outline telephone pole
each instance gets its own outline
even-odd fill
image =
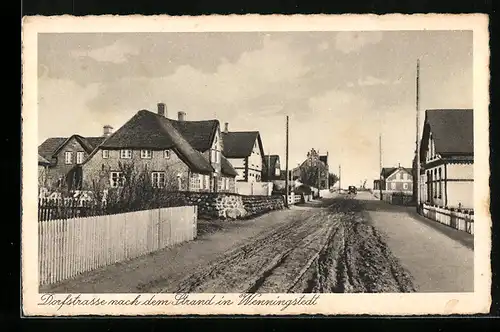
[[[289,207],[288,201],[289,199],[289,118],[287,114],[286,119],[286,154],[285,158],[286,164],[286,174],[285,183],[286,191],[285,189],[286,194],[285,203],[285,207]]]
[[[416,188],[416,196],[417,212],[420,213],[420,154],[419,143],[420,137],[419,139],[420,119],[420,81],[419,77],[420,67],[420,61],[418,58],[417,61],[416,86]]]
[[[380,200],[383,200],[382,194],[383,196],[382,189],[382,177],[383,179],[382,172],[382,148],[381,137],[381,133],[379,133],[379,174],[380,174],[379,178],[379,182]]]
[[[341,165],[339,165],[339,195],[341,192]]]

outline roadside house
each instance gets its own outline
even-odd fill
[[[303,161],[300,165],[292,170],[292,175],[293,179],[300,179],[301,183],[307,184],[307,185],[318,188],[320,190],[329,189],[329,176],[328,155],[320,155],[315,149],[311,149],[307,154],[307,159]]]
[[[381,178],[382,190],[390,191],[395,192],[413,192],[413,181],[412,168],[408,168],[402,167],[399,164],[398,167],[384,167],[381,172]]]
[[[83,165],[83,183],[86,188],[91,189],[97,185],[103,188],[123,186],[124,176],[123,170],[120,165],[132,164],[137,171],[146,171],[150,173],[152,186],[177,191],[214,191],[235,192],[234,180],[236,173],[232,166],[222,154],[223,145],[220,136],[219,120],[193,121],[186,121],[186,112],[178,112],[178,119],[174,120],[167,117],[165,104],[159,102],[157,113],[144,110],[139,111],[135,115],[98,147]]]
[[[261,182],[262,180],[263,161],[264,151],[259,131],[230,132],[228,129],[228,123],[225,123],[225,129],[222,135],[223,147],[223,154],[233,166],[237,173],[236,181],[241,182]]]
[[[272,181],[279,180],[281,176],[281,170],[280,159],[279,155],[265,155],[264,158],[262,174],[262,180],[265,181]]]
[[[47,179],[48,167],[50,166],[50,162],[43,157],[39,155],[38,156],[38,184],[39,188],[45,188]]]
[[[421,167],[420,190],[421,202],[429,204],[451,208],[473,208],[474,173],[473,114],[473,109],[437,109],[433,110],[426,110],[424,125],[420,147],[420,161]]]
[[[44,179],[39,179],[39,183],[43,182],[48,189],[58,189],[65,188],[69,190],[74,190],[81,189],[82,181],[81,166],[86,159],[95,149],[100,144],[108,137],[112,128],[109,126],[104,126],[104,131],[102,136],[98,137],[85,137],[76,134],[69,137],[52,137],[47,139],[38,147],[39,163],[40,167],[40,156],[50,164],[45,165]]]

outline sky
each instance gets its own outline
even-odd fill
[[[48,137],[73,135],[100,136],[104,125],[110,125],[117,129],[142,108],[156,112],[157,102],[165,102],[169,118],[177,118],[177,111],[185,111],[187,120],[219,119],[222,127],[228,122],[230,131],[260,131],[266,154],[278,154],[285,166],[285,117],[289,116],[289,168],[295,167],[305,159],[308,151],[313,147],[324,155],[328,150],[330,171],[337,174],[341,164],[342,185],[359,185],[363,180],[370,188],[379,173],[379,133],[382,141],[382,163],[384,167],[404,166],[410,168],[415,148],[416,124],[416,61],[420,58],[420,101],[422,120],[425,108],[472,108],[472,31],[398,31],[332,32],[319,32],[109,33],[63,33],[38,35],[38,139],[40,144]]]

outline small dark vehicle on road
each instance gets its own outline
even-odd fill
[[[357,194],[357,190],[355,186],[349,186],[348,189],[348,194],[352,195],[356,195]]]

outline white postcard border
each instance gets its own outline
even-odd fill
[[[491,245],[491,218],[489,214],[489,122],[488,117],[489,95],[489,48],[488,19],[485,14],[451,15],[445,14],[411,15],[394,14],[381,16],[348,14],[350,15],[243,15],[188,17],[150,16],[98,16],[76,17],[69,16],[49,17],[36,16],[24,18],[22,36],[23,48],[22,167],[22,281],[23,311],[25,315],[63,316],[70,315],[135,315],[248,314],[272,315],[309,314],[344,314],[357,315],[361,314],[384,315],[469,314],[489,312],[491,281],[490,251]],[[423,30],[473,30],[474,74],[474,135],[475,163],[474,168],[475,184],[474,293],[360,294],[321,294],[314,305],[291,305],[282,311],[280,306],[259,306],[237,305],[241,300],[240,294],[215,294],[215,297],[233,301],[233,305],[160,305],[156,306],[138,305],[62,305],[40,305],[42,294],[38,294],[37,251],[37,172],[36,168],[37,128],[37,34],[55,32],[148,32],[259,31],[322,31]],[[134,300],[139,294],[86,294],[81,299],[99,298],[108,301],[112,299]],[[260,299],[297,299],[298,294],[262,294]],[[142,300],[149,298],[175,300],[173,294],[140,294]],[[210,299],[213,294],[189,294],[190,299]],[[55,298],[63,301],[69,295],[59,294]]]

